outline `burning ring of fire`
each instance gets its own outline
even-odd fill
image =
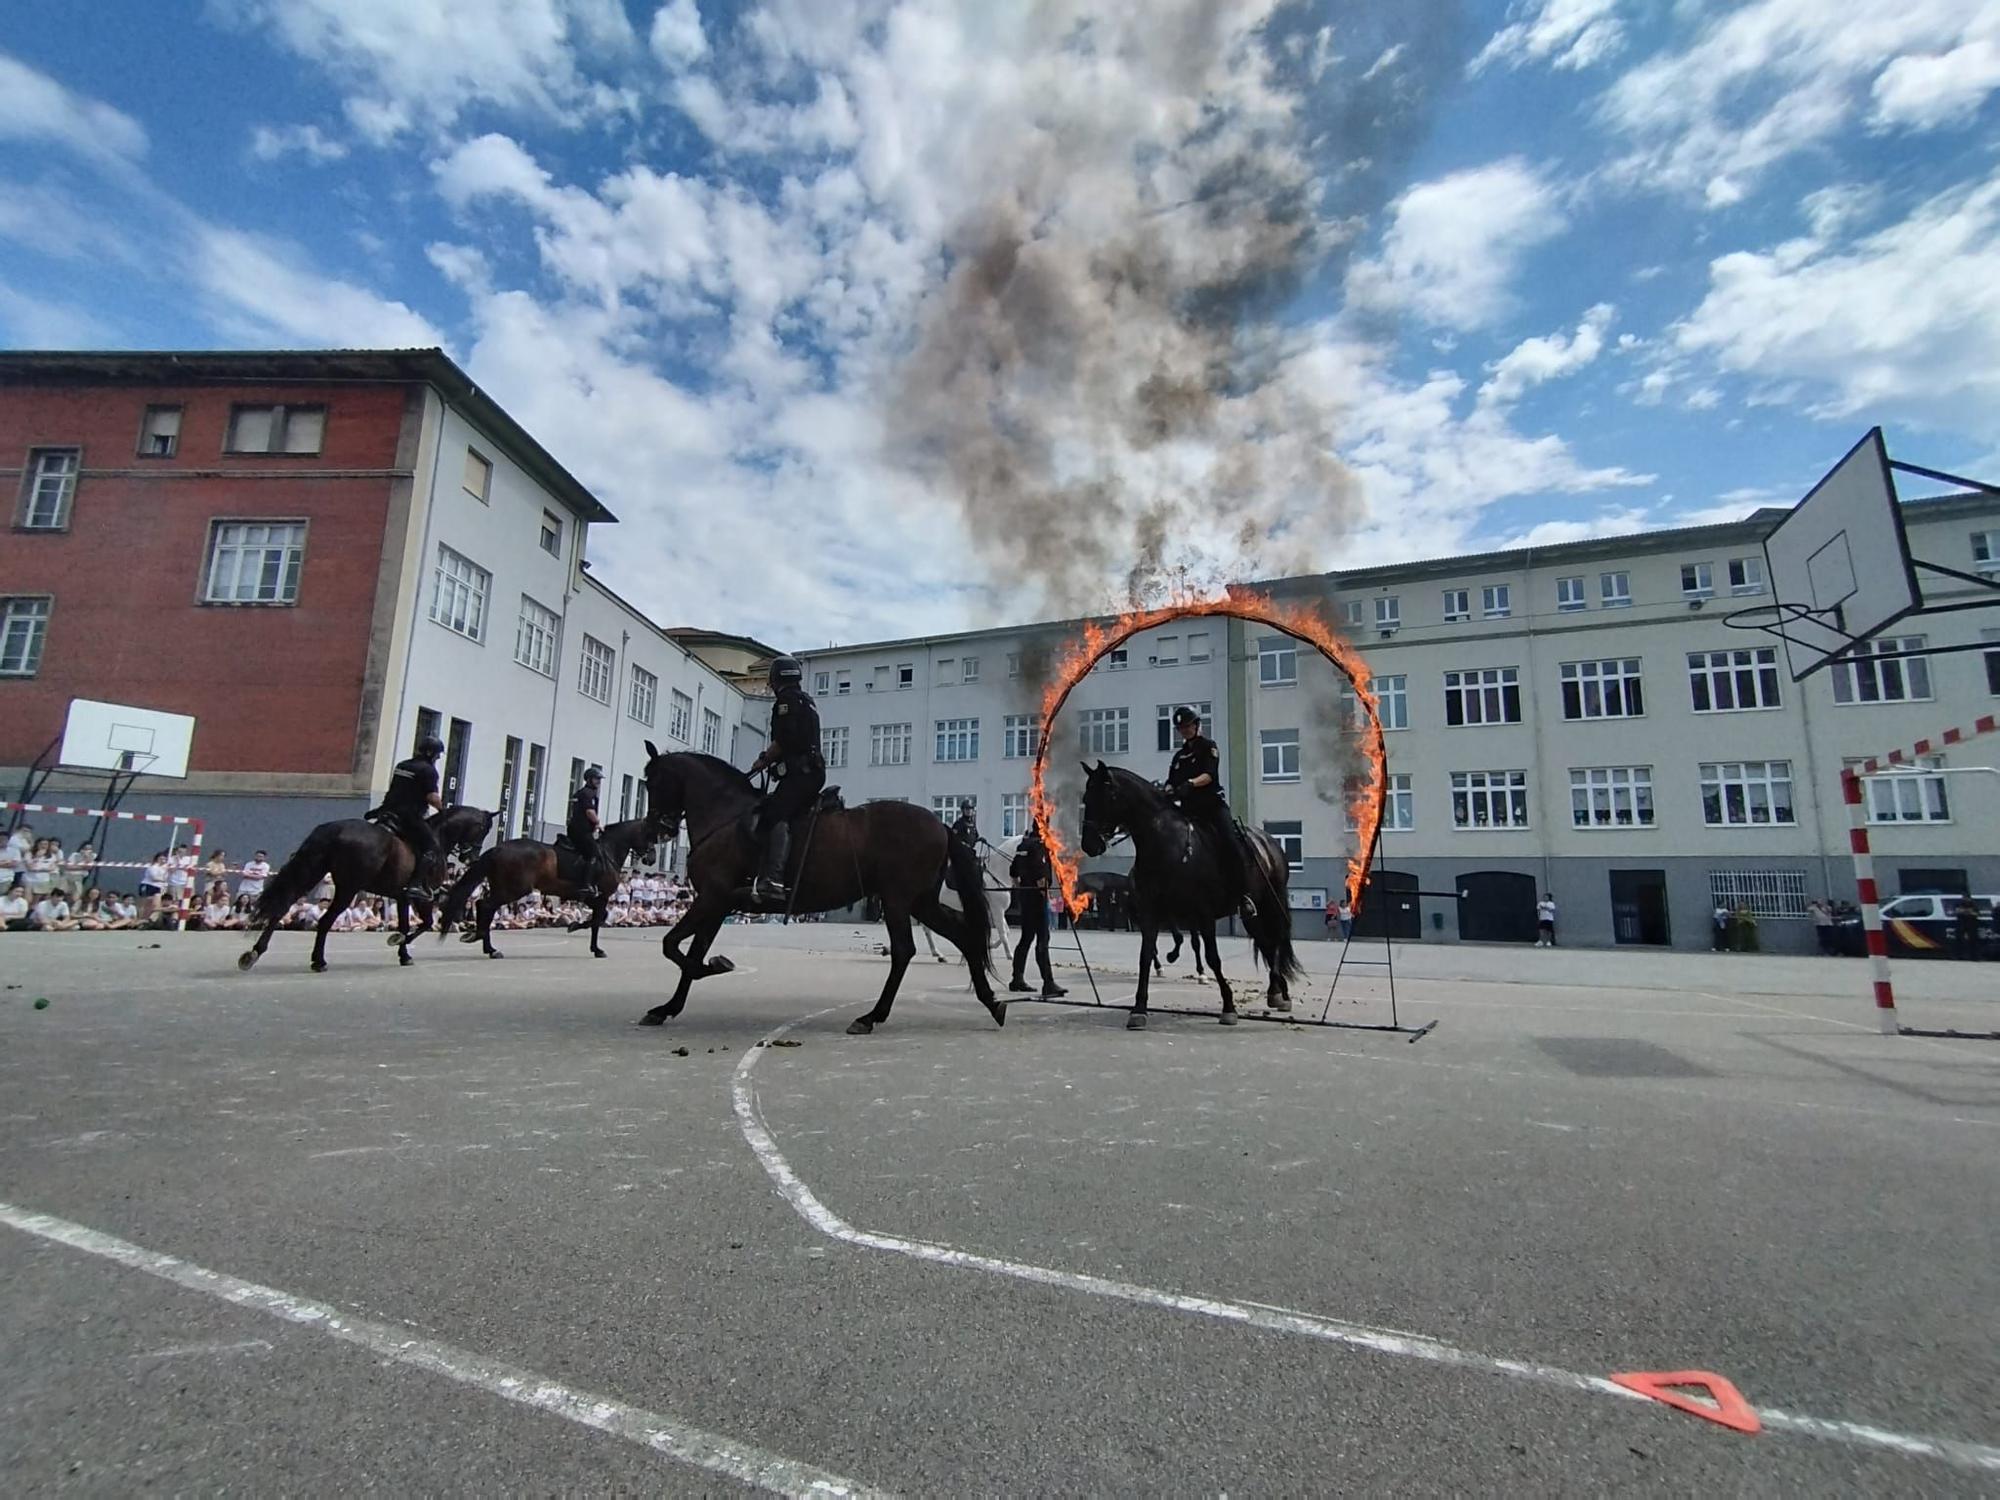
[[[1381,821],[1387,785],[1385,744],[1370,669],[1353,646],[1309,606],[1282,603],[1263,595],[1238,590],[1218,599],[1187,599],[1123,614],[1106,626],[1087,621],[1081,639],[1072,643],[1055,662],[1053,677],[1043,696],[1038,747],[1030,790],[1030,811],[1041,832],[1060,884],[1065,908],[1074,915],[1089,903],[1088,893],[1078,892],[1079,860],[1057,829],[1045,779],[1047,758],[1054,742],[1053,723],[1074,688],[1104,655],[1140,632],[1184,617],[1227,616],[1260,623],[1311,645],[1348,678],[1369,722],[1363,747],[1370,774],[1354,791],[1348,809],[1356,826],[1356,848],[1348,857],[1347,897],[1358,912],[1368,864]]]

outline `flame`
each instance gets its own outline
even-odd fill
[[[1369,722],[1362,746],[1370,773],[1352,787],[1347,810],[1356,826],[1356,845],[1348,857],[1347,896],[1357,912],[1383,811],[1387,783],[1386,750],[1371,671],[1356,648],[1342,636],[1311,605],[1284,603],[1252,591],[1234,588],[1220,598],[1178,597],[1163,605],[1128,611],[1107,624],[1087,620],[1082,635],[1057,656],[1042,702],[1039,742],[1030,790],[1030,811],[1044,839],[1071,918],[1089,905],[1089,893],[1078,891],[1079,857],[1064,841],[1046,785],[1046,762],[1054,740],[1054,720],[1075,687],[1105,654],[1146,629],[1189,617],[1226,616],[1257,622],[1312,645],[1348,678]]]

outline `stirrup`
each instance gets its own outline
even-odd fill
[[[751,891],[754,900],[783,900],[788,898],[788,889],[778,878],[759,876],[753,880]]]

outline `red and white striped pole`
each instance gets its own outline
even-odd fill
[[[1886,1035],[1897,1035],[1899,1029],[1871,850],[1866,822],[1862,779],[1856,768],[1849,767],[1842,770],[1842,790],[1850,821],[1850,840],[1866,947],[1872,971],[1874,995],[1880,1029]]]

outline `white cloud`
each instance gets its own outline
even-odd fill
[[[682,69],[702,58],[709,51],[696,0],[668,0],[654,15],[649,36],[651,49],[662,64],[672,70]]]
[[[125,163],[142,159],[148,151],[148,138],[142,126],[130,116],[104,102],[76,92],[13,57],[0,52],[0,140],[52,143],[101,162]]]
[[[328,136],[316,125],[271,126],[260,124],[253,128],[250,148],[251,156],[263,161],[273,161],[295,153],[317,164],[343,159],[348,155],[348,146]]]
[[[1509,13],[1516,18],[1492,37],[1470,65],[1468,72],[1475,75],[1496,62],[1516,67],[1542,61],[1560,69],[1582,70],[1618,52],[1624,43],[1624,27],[1616,15],[1618,0],[1516,0]]]
[[[1789,503],[1775,491],[1759,490],[1754,495],[1736,496],[1725,494],[1718,497],[1716,503],[1675,512],[1671,518],[1672,525],[1689,527],[1728,523],[1744,519],[1769,503]]]
[[[112,346],[118,342],[109,326],[87,310],[45,298],[33,296],[0,283],[0,329],[4,329],[6,342],[13,347],[68,350]]]
[[[1961,120],[1994,85],[1982,45],[2000,39],[2000,7],[1987,0],[1861,0],[1841,5],[1819,0],[1751,0],[1740,6],[1708,12],[1692,41],[1635,65],[1616,81],[1599,103],[1603,119],[1635,143],[1611,170],[1614,178],[1698,197],[1713,209],[1740,202],[1772,164],[1822,143],[1855,121],[1873,96],[1877,124],[1923,129]]]
[[[1794,384],[1806,393],[1810,411],[1824,417],[1894,416],[1922,425],[1962,425],[1966,431],[1987,431],[2000,393],[2000,367],[1990,353],[2000,342],[2000,177],[1934,196],[1902,220],[1837,251],[1809,242],[1726,255],[1711,262],[1709,290],[1700,305],[1672,333],[1678,351],[1759,382],[1775,400]]]
[[[1616,312],[1610,304],[1599,303],[1588,309],[1573,335],[1556,334],[1527,338],[1498,360],[1489,364],[1490,377],[1480,389],[1477,397],[1481,404],[1500,405],[1515,401],[1530,387],[1571,374],[1593,362],[1602,350],[1605,335]]]
[[[1499,320],[1513,305],[1511,282],[1526,253],[1560,233],[1566,222],[1553,189],[1522,159],[1511,158],[1416,185],[1392,204],[1379,256],[1355,264],[1349,274],[1349,296],[1359,304],[1405,308],[1432,324],[1462,329],[1482,328]]]
[[[196,227],[188,247],[189,273],[213,306],[220,324],[245,341],[271,343],[284,347],[428,347],[446,342],[435,328],[409,307],[349,283],[319,275],[287,246],[232,229],[203,225]]]
[[[1946,52],[1903,56],[1895,59],[1877,76],[1872,89],[1874,103],[1873,122],[1884,127],[1905,127],[1921,130],[1968,123],[1991,93],[2000,86],[2000,41],[1991,35],[1977,36]]]
[[[323,66],[349,91],[344,107],[350,121],[364,137],[381,144],[416,126],[449,127],[468,109],[483,104],[571,124],[628,108],[631,100],[621,89],[589,77],[583,58],[624,58],[639,45],[620,0],[275,0],[215,0],[221,13],[269,32],[288,51]]]
[[[1559,518],[1538,523],[1512,535],[1496,545],[1504,549],[1548,546],[1603,537],[1627,536],[1643,531],[1656,524],[1651,511],[1636,507],[1614,507],[1583,518]]]

